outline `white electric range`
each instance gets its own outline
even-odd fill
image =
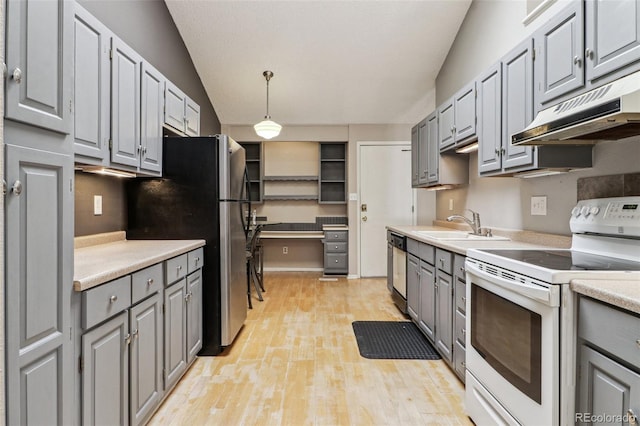
[[[640,285],[640,197],[621,197],[580,201],[571,213],[570,227],[573,234],[571,249],[559,250],[503,249],[469,249],[465,266],[467,275],[466,398],[466,411],[476,424],[562,425],[574,424],[575,413],[576,311],[576,296],[568,288],[572,279],[605,279],[628,280],[630,285]]]

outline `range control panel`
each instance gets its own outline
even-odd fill
[[[570,228],[573,233],[591,233],[626,236],[635,236],[640,237],[640,197],[619,197],[615,198],[609,198],[585,200],[579,201],[577,205],[572,209],[570,223]]]

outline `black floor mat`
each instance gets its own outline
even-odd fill
[[[398,321],[354,321],[352,324],[361,356],[371,359],[412,359],[435,360],[440,359],[440,356],[427,339],[420,331],[414,323]]]

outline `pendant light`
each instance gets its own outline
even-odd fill
[[[273,72],[268,70],[263,72],[263,76],[265,77],[267,84],[267,92],[266,103],[267,107],[266,111],[265,120],[262,121],[254,125],[254,128],[257,135],[265,139],[271,139],[274,137],[278,136],[281,130],[282,126],[275,122],[271,120],[269,113],[269,83],[270,79],[274,76]]]

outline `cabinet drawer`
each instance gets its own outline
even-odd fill
[[[143,299],[161,290],[164,286],[163,277],[162,263],[157,264],[136,272],[132,274],[132,305]]]
[[[452,274],[452,253],[442,249],[438,248],[436,250],[436,262],[435,266],[440,270],[448,274]]]
[[[188,266],[188,273],[190,274],[198,269],[202,268],[204,259],[203,252],[203,248],[201,247],[188,253],[187,252]]]
[[[466,283],[457,279],[455,281],[455,302],[456,310],[464,314],[466,313]]]
[[[166,278],[165,285],[169,285],[180,279],[185,277],[187,274],[188,254],[184,254],[170,259],[165,262],[165,274]]]
[[[467,279],[466,278],[465,271],[465,256],[460,255],[458,254],[454,254],[453,269],[453,274],[459,277],[463,280]]]
[[[131,304],[131,275],[126,276],[94,288],[87,290],[82,293],[82,327],[86,330],[120,312],[128,308]]]
[[[609,352],[634,366],[640,366],[640,317],[586,297],[580,297],[579,306],[579,317],[578,336]]]
[[[466,338],[466,322],[465,324],[466,319],[465,315],[458,311],[456,311],[454,321],[454,332],[455,340],[459,342],[462,346],[466,346],[465,340]]]
[[[346,271],[348,267],[347,262],[347,253],[326,253],[325,256],[325,260],[324,264],[325,266],[325,270],[330,270],[332,271],[337,270],[342,271]]]
[[[454,368],[456,373],[461,379],[464,383],[465,379],[466,367],[466,349],[456,342],[454,346]]]
[[[414,240],[410,238],[406,238],[406,248],[407,252],[417,257],[420,257],[420,248],[422,244],[418,241]]]
[[[343,241],[347,241],[348,231],[325,231],[325,240],[328,242]]]
[[[421,243],[420,248],[420,253],[419,257],[424,261],[432,265],[434,264],[435,251],[435,247],[431,245],[423,243]]]
[[[346,253],[347,251],[347,243],[345,242],[326,242],[325,245],[325,251],[328,253]]]

